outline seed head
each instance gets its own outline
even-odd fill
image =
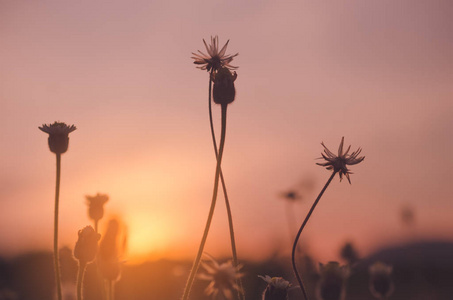
[[[103,217],[104,213],[104,204],[109,201],[109,196],[106,194],[102,194],[98,193],[94,196],[88,196],[90,195],[85,196],[87,201],[86,202],[88,206],[88,212],[89,218],[95,221],[99,221]]]
[[[192,53],[194,56],[190,58],[195,59],[194,64],[200,65],[196,68],[209,71],[213,70],[215,72],[219,70],[220,68],[225,67],[232,70],[237,69],[237,67],[231,66],[229,63],[239,54],[229,55],[224,54],[228,45],[229,39],[219,52],[218,40],[218,36],[214,36],[216,37],[211,37],[211,43],[209,47],[203,38],[203,42],[206,48],[208,55],[198,50],[198,53]]]
[[[214,73],[212,79],[214,83],[213,88],[213,99],[215,103],[223,105],[227,105],[235,100],[235,89],[234,82],[237,77],[236,71],[232,74],[228,68],[222,66],[215,75]]]
[[[347,278],[349,277],[349,269],[345,266],[340,266],[338,262],[330,262],[324,265],[320,264],[321,277],[316,289],[317,298],[320,300],[344,300],[346,292],[345,287]]]
[[[267,286],[264,292],[263,293],[262,300],[287,300],[288,298],[288,290],[291,286],[291,284],[287,281],[281,277],[271,277],[267,275],[263,276],[259,275],[258,276],[266,282],[267,282]]]
[[[350,154],[348,154],[351,147],[350,145],[344,153],[343,152],[344,137],[343,136],[338,150],[338,155],[333,154],[322,142],[321,144],[324,148],[324,153],[321,153],[322,157],[326,162],[324,163],[317,163],[318,165],[326,167],[326,169],[331,170],[338,172],[340,177],[340,182],[344,174],[347,179],[351,183],[349,175],[353,173],[346,167],[349,165],[354,165],[359,163],[363,161],[365,157],[358,157],[362,150],[363,149],[359,148],[355,151]]]

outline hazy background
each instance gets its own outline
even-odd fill
[[[0,1],[0,254],[13,255],[34,249],[52,249],[55,157],[47,148],[47,134],[38,131],[38,126],[58,120],[78,127],[70,136],[70,146],[62,161],[60,244],[72,247],[76,240],[78,230],[89,224],[84,197],[98,192],[110,194],[107,214],[120,216],[127,225],[130,237],[128,259],[151,258],[194,258],[200,241],[210,203],[215,167],[208,120],[207,99],[208,73],[195,68],[190,52],[205,51],[202,40],[218,34],[221,46],[230,38],[227,54],[239,53],[231,65],[239,66],[236,100],[229,108],[227,137],[223,165],[234,217],[239,257],[257,259],[290,245],[282,192],[294,188],[307,178],[315,181],[315,188],[294,209],[299,224],[330,173],[315,164],[322,150],[321,141],[335,152],[342,137],[355,149],[361,145],[366,160],[353,168],[352,185],[335,179],[318,206],[302,238],[311,253],[321,261],[336,260],[343,241],[353,240],[363,255],[385,245],[420,239],[453,239],[453,206],[451,197],[453,140],[450,135],[453,124],[453,5],[451,1],[182,1]],[[206,250],[212,254],[229,254],[229,237],[223,198],[220,196]],[[410,229],[403,226],[399,212],[407,205],[415,212],[415,224]],[[220,108],[214,107],[215,121],[219,127]]]

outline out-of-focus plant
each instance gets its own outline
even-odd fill
[[[370,275],[369,288],[371,293],[375,298],[380,299],[385,299],[389,298],[392,294],[394,290],[394,285],[393,281],[391,277],[393,269],[393,266],[380,262],[376,262],[370,266],[368,270]]]
[[[348,266],[342,266],[337,262],[330,262],[326,264],[320,264],[320,279],[317,285],[316,290],[317,300],[344,300],[346,293],[346,283],[350,273]]]

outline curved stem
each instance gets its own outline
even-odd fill
[[[83,281],[87,263],[84,261],[79,261],[79,265],[77,281],[77,300],[82,300],[83,298]]]
[[[61,174],[61,154],[56,154],[56,185],[55,196],[54,219],[54,256],[54,264],[55,276],[57,292],[57,299],[62,300],[61,282],[60,273],[59,257],[58,246],[58,226],[59,204],[60,178]]]
[[[189,296],[193,283],[194,279],[199,267],[201,258],[207,238],[209,231],[214,212],[217,196],[220,173],[221,161],[222,159],[225,140],[226,130],[226,126],[227,106],[222,104],[222,119],[221,138],[220,143],[219,154],[217,160],[216,170],[214,184],[213,194],[210,208],[205,228],[201,242],[195,261],[190,273],[188,281],[185,288],[182,300],[187,300]]]
[[[304,296],[307,300],[309,299],[307,295],[306,291],[301,278],[297,270],[296,264],[295,261],[295,253],[299,238],[304,228],[307,223],[317,204],[330,183],[336,174],[336,171],[334,171],[319,194],[311,208],[302,224],[296,236],[292,249],[292,265],[294,273],[302,291]]]
[[[235,239],[233,223],[232,214],[229,200],[226,188],[226,186],[222,170],[220,168],[220,178],[222,186],[225,202],[227,213],[229,225],[230,238],[232,250],[233,261],[233,265],[237,270],[238,264],[237,253]],[[209,95],[208,99],[209,115],[210,126],[212,138],[216,159],[218,158],[218,152],[213,123],[212,110],[211,92],[212,88],[212,82],[211,78],[212,76],[213,70],[211,70],[209,78]],[[243,288],[242,281],[239,277],[236,280],[240,290],[238,293],[238,299],[245,299],[245,295],[243,293],[244,289]]]

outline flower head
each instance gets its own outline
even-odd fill
[[[96,222],[103,218],[104,212],[104,204],[109,200],[109,196],[106,194],[101,194],[99,193],[94,196],[85,196],[87,201],[89,218],[90,218]]]
[[[237,67],[231,66],[229,63],[239,54],[229,55],[224,54],[228,45],[229,39],[219,52],[218,40],[218,36],[214,36],[216,37],[211,37],[211,44],[208,46],[204,39],[203,40],[205,46],[208,54],[206,54],[198,50],[199,53],[192,53],[194,56],[190,58],[195,59],[194,64],[201,65],[197,67],[203,70],[211,71],[211,68],[214,72],[222,68],[220,67],[225,67],[232,70],[237,69]]]
[[[232,74],[228,68],[223,67],[218,70],[216,74],[214,74],[212,79],[214,83],[213,88],[213,99],[215,103],[223,105],[227,105],[235,100],[235,89],[234,82],[237,77],[237,73],[235,72]]]
[[[393,267],[384,263],[380,262],[376,262],[369,267],[370,278],[369,285],[370,292],[373,296],[378,299],[384,299],[388,297],[393,293],[394,289],[394,284],[391,278]]]
[[[73,125],[69,126],[62,122],[55,122],[52,124],[43,124],[39,129],[44,132],[49,134],[48,141],[50,151],[56,154],[61,154],[66,152],[68,148],[69,139],[68,135],[77,128]]]
[[[271,277],[267,275],[263,276],[259,275],[257,276],[261,278],[262,279],[268,284],[264,292],[263,291],[263,295],[262,299],[265,300],[287,300],[288,298],[288,290],[291,286],[291,284],[287,281],[281,277]]]
[[[220,264],[216,261],[213,258],[209,257],[209,262],[202,262],[202,265],[206,272],[199,275],[198,276],[199,279],[210,281],[209,285],[205,290],[205,294],[215,297],[220,294],[222,296],[227,299],[232,299],[232,291],[234,290],[242,292],[236,282],[237,279],[243,276],[243,274],[238,272],[241,267],[235,268],[231,261]]]
[[[321,277],[318,283],[316,291],[317,297],[320,300],[344,300],[346,291],[345,289],[346,281],[349,276],[349,268],[345,266],[340,266],[338,262],[330,262],[326,264],[320,264]]]
[[[317,163],[318,165],[326,167],[326,169],[331,170],[338,172],[340,177],[340,182],[344,174],[350,183],[351,183],[349,175],[353,173],[347,168],[347,165],[354,165],[359,163],[363,161],[365,157],[358,157],[362,150],[363,149],[359,148],[355,151],[350,154],[348,154],[351,147],[350,145],[344,153],[343,152],[344,137],[343,136],[338,150],[338,155],[336,155],[329,150],[323,143],[321,143],[324,148],[324,153],[321,153],[322,157],[327,162],[323,163]]]
[[[298,191],[294,190],[289,190],[285,192],[283,192],[279,195],[286,200],[290,202],[295,202],[302,199],[302,197]]]
[[[98,248],[98,242],[100,238],[100,234],[96,233],[92,226],[87,226],[81,230],[79,230],[78,235],[78,239],[74,248],[74,257],[80,261],[82,261],[86,263],[90,262],[94,260],[96,256]]]

